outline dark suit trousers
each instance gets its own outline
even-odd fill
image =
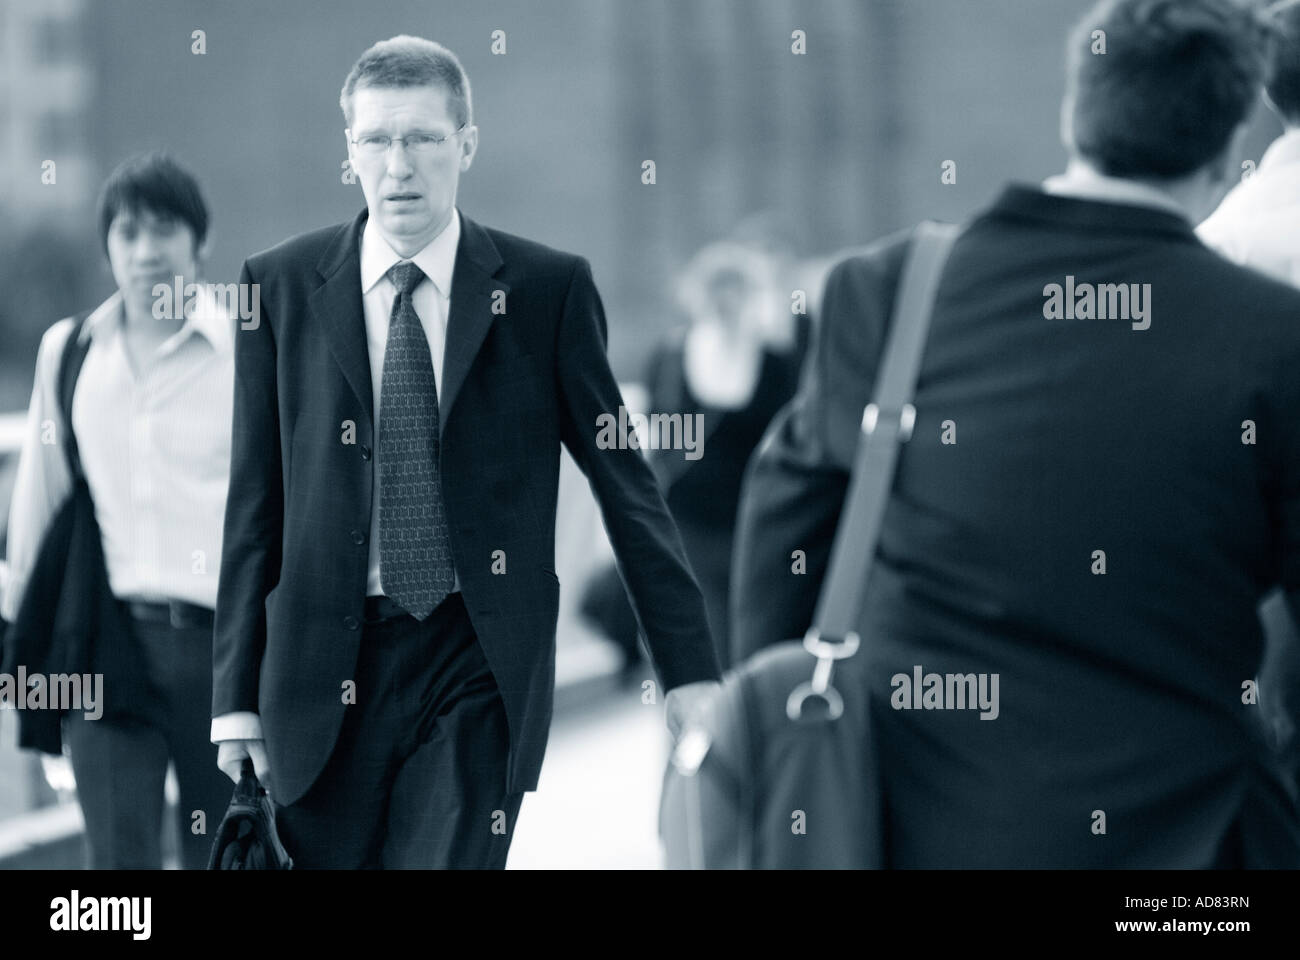
[[[88,867],[92,869],[160,869],[165,777],[169,759],[175,767],[180,794],[177,812],[180,836],[180,862],[184,869],[206,869],[214,835],[233,793],[233,784],[217,766],[217,747],[210,742],[212,683],[212,626],[184,626],[130,619],[134,640],[143,658],[162,722],[156,725],[132,721],[86,720],[82,712],[71,712],[64,718],[64,738],[68,746],[84,820]],[[203,811],[203,833],[194,833],[199,809]]]
[[[369,868],[504,868],[523,793],[505,793],[509,732],[504,706],[459,592],[450,594],[423,623],[406,614],[365,622],[356,678],[356,703],[348,705],[337,743],[321,775],[303,797],[289,806],[276,805],[277,830],[296,867],[348,869]]]

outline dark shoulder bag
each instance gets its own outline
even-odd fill
[[[70,421],[71,396],[89,345],[79,339],[88,313],[75,317],[57,368],[57,394],[62,415],[62,444],[73,480],[72,489],[56,511],[43,534],[37,555],[27,580],[14,623],[8,628],[1,672],[14,676],[22,669],[27,675],[66,673],[78,655],[66,645],[71,590],[67,583],[68,564],[73,542],[79,539],[77,527],[84,524],[85,505],[81,498],[84,483]],[[18,711],[18,746],[56,754],[61,753],[60,712],[46,709]]]
[[[660,811],[660,829],[669,868],[877,868],[885,865],[881,786],[875,764],[867,691],[856,683],[840,691],[830,684],[834,661],[853,656],[860,644],[855,626],[895,471],[899,445],[909,437],[915,410],[911,404],[939,277],[958,228],[925,222],[919,226],[904,266],[873,401],[865,410],[855,465],[814,620],[804,639],[767,647],[726,675],[707,725],[683,733],[666,772]]]
[[[72,488],[46,528],[14,622],[8,631],[2,672],[15,675],[21,665],[28,676],[97,673],[104,675],[102,716],[153,720],[151,700],[143,694],[145,678],[131,639],[130,628],[109,586],[93,501],[81,466],[72,419],[72,397],[91,341],[81,338],[88,312],[76,317],[58,367],[58,398],[63,421],[62,442],[72,479]],[[51,708],[18,710],[18,747],[57,754],[62,750],[61,720],[66,711]]]

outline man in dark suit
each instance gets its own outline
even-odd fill
[[[551,718],[559,584],[552,564],[560,445],[567,447],[593,486],[666,695],[673,732],[704,701],[718,675],[701,594],[653,478],[634,443],[602,443],[597,423],[622,403],[605,355],[606,321],[586,260],[479,225],[455,209],[456,187],[477,149],[468,81],[455,55],[431,41],[402,36],[374,45],[354,66],[341,92],[350,160],[368,205],[353,221],[291,239],[246,261],[242,277],[260,314],[237,333],[232,469],[215,629],[213,739],[221,743],[219,763],[234,778],[247,755],[273,796],[284,846],[301,867],[503,867],[523,793],[536,788]]]
[[[1225,261],[1198,241],[1192,228],[1219,200],[1238,166],[1237,144],[1260,87],[1264,43],[1254,16],[1223,0],[1115,0],[1093,10],[1071,37],[1063,130],[1071,158],[1067,173],[1038,187],[1011,186],[958,237],[942,278],[915,396],[915,430],[904,447],[859,618],[862,652],[837,667],[835,684],[868,690],[875,732],[869,749],[883,776],[889,862],[902,867],[1190,867],[1300,864],[1300,819],[1263,736],[1253,692],[1263,645],[1255,604],[1273,583],[1300,600],[1300,308],[1297,291]],[[865,404],[870,400],[908,236],[899,234],[839,264],[828,278],[818,343],[796,400],[777,418],[750,466],[738,535],[733,637],[737,656],[807,629],[842,505]],[[950,695],[974,689],[993,694],[988,706]],[[806,552],[807,576],[792,573],[792,552]]]

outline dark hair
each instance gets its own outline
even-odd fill
[[[1269,60],[1270,79],[1266,85],[1266,91],[1277,110],[1288,123],[1300,123],[1300,0],[1285,0],[1268,8],[1267,12],[1275,30],[1274,42]]]
[[[1104,174],[1174,179],[1195,172],[1222,154],[1233,131],[1249,114],[1264,82],[1271,29],[1262,13],[1234,0],[1102,0],[1072,31],[1067,47],[1068,87],[1074,99],[1070,129],[1075,150]],[[1092,53],[1094,31],[1102,31],[1105,53]]]
[[[102,245],[107,255],[107,236],[114,219],[123,211],[135,213],[145,210],[157,216],[170,216],[185,222],[193,232],[195,249],[206,239],[209,222],[209,214],[198,183],[193,175],[166,152],[153,152],[129,158],[121,163],[109,176],[102,189],[99,201],[99,226]]]
[[[341,92],[340,103],[348,127],[352,127],[352,95],[358,87],[406,87],[430,85],[443,87],[448,93],[449,104],[458,125],[472,124],[472,103],[469,79],[460,62],[453,52],[436,42],[408,35],[400,35],[375,44],[364,52],[348,74]]]

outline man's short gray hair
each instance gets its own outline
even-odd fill
[[[472,125],[472,103],[469,79],[462,65],[453,52],[437,42],[408,35],[400,35],[377,43],[365,51],[352,67],[342,88],[340,103],[348,128],[353,124],[352,95],[360,87],[406,87],[430,85],[443,87],[447,91],[449,106],[458,125]]]

